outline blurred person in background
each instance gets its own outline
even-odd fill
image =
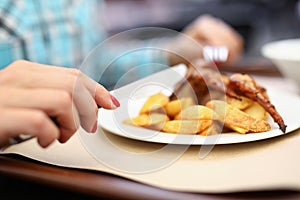
[[[36,0],[2,0],[0,3],[0,52],[1,60],[0,67],[3,68],[15,60],[23,59],[45,64],[53,65],[71,68],[80,67],[87,56],[97,45],[106,40],[109,36],[106,31],[104,23],[105,15],[105,1],[99,0],[91,0],[87,1],[79,0],[42,1]],[[159,53],[140,48],[141,47],[147,47],[153,43],[146,41],[133,42],[128,44],[121,44],[109,47],[97,57],[97,63],[86,68],[82,67],[82,71],[108,88],[112,88],[119,78],[134,67],[149,63],[161,63],[164,65],[173,65],[184,61],[179,58],[184,56],[187,61],[201,57],[201,53],[191,45],[186,44],[187,39],[183,39],[179,37],[167,43],[165,48],[169,48],[170,52],[177,52],[185,56],[166,55],[166,53]],[[243,51],[243,41],[240,35],[225,23],[218,19],[208,16],[200,16],[183,30],[184,34],[197,42],[201,45],[224,45],[228,47],[230,52],[229,62],[236,60]],[[104,77],[99,77],[105,67],[105,61],[112,60],[118,55],[118,51],[126,52],[128,45],[132,50],[132,45],[140,49],[139,51],[125,56],[114,64],[115,66],[108,70]],[[144,67],[136,70],[133,78],[137,79],[150,74],[158,70],[154,67]]]
[[[0,5],[0,69],[0,77],[2,81],[0,91],[0,107],[2,118],[11,123],[18,121],[18,126],[12,129],[7,128],[5,123],[0,124],[0,140],[5,141],[10,137],[21,133],[38,132],[42,133],[46,125],[36,126],[40,130],[35,130],[35,117],[26,117],[20,118],[19,111],[28,107],[33,108],[39,112],[42,119],[47,121],[47,124],[56,129],[50,138],[44,135],[40,137],[40,145],[47,146],[55,137],[59,138],[58,130],[64,130],[65,123],[70,123],[70,113],[66,114],[57,113],[60,104],[53,103],[54,107],[48,108],[50,102],[43,99],[45,97],[54,101],[57,95],[48,89],[57,89],[71,97],[75,96],[70,89],[75,85],[74,81],[77,76],[84,77],[84,81],[80,82],[85,88],[79,96],[89,99],[90,105],[81,103],[80,97],[75,107],[78,112],[79,120],[78,124],[83,124],[89,132],[93,132],[97,110],[97,104],[110,109],[115,108],[119,105],[116,99],[108,95],[106,88],[112,89],[122,76],[131,70],[133,73],[125,77],[124,84],[143,77],[162,69],[161,66],[170,66],[202,57],[201,50],[185,42],[189,38],[201,46],[206,45],[223,45],[228,47],[229,51],[228,63],[236,61],[243,51],[243,40],[239,34],[222,21],[211,16],[201,16],[185,28],[182,32],[184,36],[174,37],[161,45],[169,51],[164,51],[148,48],[152,41],[141,41],[109,47],[92,59],[96,63],[88,62],[83,65],[90,52],[98,45],[107,39],[108,35],[102,22],[105,17],[105,2],[100,0],[61,0],[57,1],[21,0],[1,0]],[[116,62],[109,62],[122,52],[126,52],[126,47],[140,49],[119,57]],[[4,111],[11,106],[8,99],[19,99],[19,101],[11,101],[16,111],[3,116]],[[69,129],[61,141],[66,141],[78,126]],[[31,95],[32,89],[46,90],[39,94]],[[66,107],[70,106],[74,102],[62,100]],[[92,95],[91,82],[94,88],[101,88]],[[57,124],[51,121],[53,117],[59,120]],[[15,87],[23,88],[21,90],[10,90]],[[112,63],[113,67],[108,67],[106,63]],[[68,83],[68,76],[74,77]],[[156,62],[159,67],[152,67]],[[86,108],[90,113],[84,113]],[[65,68],[76,68],[80,70],[69,69]],[[82,115],[88,116],[83,120]],[[24,98],[28,104],[30,105],[25,105]],[[161,40],[153,40],[158,43]],[[51,64],[53,69],[48,68]],[[15,62],[17,60],[28,60]],[[102,84],[97,86],[96,82]],[[50,133],[46,131],[42,134]],[[21,73],[17,73],[18,69]]]

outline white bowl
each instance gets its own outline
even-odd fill
[[[296,82],[299,87],[300,85],[300,38],[298,39],[289,39],[271,42],[264,45],[263,46],[261,50],[262,55],[271,60],[278,68],[281,73],[286,77]]]

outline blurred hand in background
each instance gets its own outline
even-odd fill
[[[173,65],[182,62],[187,62],[182,60],[183,59],[189,60],[189,61],[203,57],[203,47],[207,45],[214,46],[226,46],[229,51],[228,60],[223,64],[230,64],[237,61],[243,53],[244,47],[244,42],[242,36],[230,26],[224,22],[220,19],[207,15],[199,16],[199,17],[191,23],[182,31],[183,35],[179,36],[170,46],[170,48],[181,54],[181,58],[177,56],[170,56],[170,63]],[[190,42],[191,38],[194,42]]]

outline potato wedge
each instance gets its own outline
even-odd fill
[[[149,129],[161,131],[167,122],[170,120],[168,116],[164,114],[156,113],[152,113],[149,115],[151,120],[150,124],[145,127]]]
[[[150,125],[151,120],[149,115],[147,114],[143,114],[139,115],[130,119],[127,119],[122,122],[126,124],[128,125],[131,125],[144,127]]]
[[[161,93],[157,93],[157,94],[152,95],[148,97],[148,98],[145,102],[140,110],[139,114],[146,114],[151,112],[149,111],[158,110],[163,107],[168,103],[169,103],[169,97]]]
[[[200,135],[205,136],[220,134],[222,131],[222,129],[218,122],[213,121],[211,125],[207,128],[200,132],[199,133]]]
[[[175,100],[169,102],[165,107],[167,115],[172,118],[173,118],[182,110],[190,106],[195,105],[195,104],[192,98],[183,98]]]
[[[262,106],[256,102],[252,102],[254,103],[249,107],[244,110],[243,111],[248,114],[257,119],[259,119],[266,120],[268,116],[268,114]]]
[[[201,105],[195,105],[187,107],[178,114],[175,117],[176,120],[210,120],[217,119],[218,117],[216,113],[211,109],[205,106]]]
[[[212,100],[206,104],[206,106],[212,109],[219,114],[221,120],[222,118],[225,126],[239,133],[243,134],[251,132],[253,133],[269,131],[271,127],[270,127],[269,123],[264,120],[258,119],[257,119],[246,113],[228,104],[224,101],[216,100]]]
[[[165,132],[169,133],[184,134],[196,134],[204,130],[210,126],[212,122],[212,120],[171,120],[166,123],[162,130]]]
[[[124,120],[123,123],[130,125],[142,127],[160,131],[163,127],[168,120],[169,122],[169,118],[167,115],[158,113],[152,113],[150,114],[143,114],[136,116],[138,117],[132,117],[134,118]]]
[[[232,106],[241,110],[243,110],[251,106],[251,105],[255,102],[250,99],[246,97],[242,96],[240,96],[241,99],[240,100],[232,97],[226,96],[226,102]]]

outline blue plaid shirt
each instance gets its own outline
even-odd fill
[[[24,59],[45,64],[67,67],[76,67],[88,75],[108,88],[120,86],[160,70],[167,66],[167,60],[157,48],[151,48],[151,41],[137,41],[129,43],[125,45],[115,44],[111,40],[107,40],[107,35],[104,29],[103,18],[105,14],[104,10],[105,6],[103,1],[99,0],[4,0],[0,0],[0,68],[3,68],[15,60]]]

